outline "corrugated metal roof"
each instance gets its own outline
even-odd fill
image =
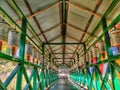
[[[6,11],[10,17],[14,20],[15,20],[18,25],[21,26],[21,21],[20,17],[21,15],[17,10],[19,11],[19,8],[26,17],[28,21],[42,42],[55,43],[63,43],[63,41],[62,37],[64,36],[63,34],[65,34],[65,38],[65,40],[64,38],[65,43],[77,43],[84,42],[90,37],[90,39],[85,43],[89,44],[88,43],[90,44],[102,33],[102,26],[101,26],[95,31],[94,35],[91,36],[90,35],[94,30],[96,26],[101,19],[104,14],[110,5],[112,4],[113,0],[13,0],[14,1],[12,4],[12,0],[11,1],[9,0],[0,0],[0,7],[4,9],[5,13]],[[80,53],[82,49],[82,46],[74,45],[66,45],[65,47],[61,45],[48,45],[50,46],[46,46],[49,51],[49,53]],[[119,6],[120,4],[119,2],[116,6],[110,13],[107,17],[104,17],[107,19],[107,23],[110,24],[110,22],[119,14],[120,8]],[[39,46],[41,46],[41,44],[39,40],[37,39],[36,38],[34,34],[29,31],[29,28],[27,28],[27,33],[35,43]],[[65,58],[72,58],[76,57],[76,55],[71,54],[69,55],[65,55]],[[53,57],[54,58],[59,57],[63,58],[63,55],[58,55],[54,54]],[[16,4],[18,7],[16,7],[12,5]],[[64,2],[66,6],[63,5]],[[64,20],[65,20],[65,22],[61,21]],[[64,6],[65,8],[61,8]],[[65,48],[64,50],[62,49]],[[63,60],[62,58],[61,61]]]

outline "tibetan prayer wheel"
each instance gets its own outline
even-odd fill
[[[97,47],[94,46],[91,48],[93,56],[92,63],[96,63],[97,61],[97,56],[98,54]]]
[[[8,34],[8,47],[12,49],[12,55],[15,55],[16,51],[19,47],[20,41],[20,33],[14,30],[10,30]]]
[[[87,51],[86,56],[86,62],[89,62],[89,53]]]
[[[8,25],[4,22],[2,23],[0,23],[0,51],[5,51],[3,50],[2,50],[6,44],[7,40],[8,32]]]
[[[35,48],[33,48],[32,53],[33,63],[36,64],[37,60],[37,52]]]
[[[105,49],[104,42],[100,41],[99,41],[97,45],[99,50],[99,53],[105,53]]]
[[[92,50],[89,50],[89,64],[93,63],[92,62],[93,57]]]
[[[25,47],[25,54],[32,55],[32,51],[33,47],[31,44],[26,44]]]
[[[110,33],[110,38],[111,36],[113,46],[120,46],[120,29],[113,29],[115,30],[111,30]]]
[[[92,50],[93,58],[97,57],[97,49],[94,45],[91,49]]]
[[[106,56],[105,46],[103,41],[99,41],[97,44],[98,50],[99,50],[99,54],[101,54],[102,55],[101,60],[105,58]]]
[[[30,62],[32,61],[32,52],[33,46],[30,44],[26,44],[25,47],[25,59]]]
[[[37,64],[40,65],[41,64],[40,57],[40,53],[38,53],[37,56]]]
[[[119,23],[115,25],[115,29],[114,29],[110,31],[110,35],[112,42],[112,46],[114,46],[118,48],[118,54],[120,54],[120,23]],[[118,59],[115,61],[119,66],[120,64],[120,59]]]

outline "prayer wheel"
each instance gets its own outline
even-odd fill
[[[111,30],[110,34],[112,41],[113,46],[120,46],[120,29],[113,29],[115,30]]]
[[[93,58],[96,57],[97,57],[97,48],[94,46],[92,46],[91,51],[92,49]]]
[[[98,45],[99,53],[105,53],[105,48],[104,43],[105,42],[99,41],[97,45]]]
[[[37,52],[35,48],[34,47],[32,51],[32,55],[33,61],[32,61],[35,65],[37,61]]]
[[[8,24],[6,24],[3,20],[1,24],[0,22],[0,51],[5,51],[7,50],[2,50],[6,48],[6,46],[5,48],[7,40],[8,32]]]
[[[100,41],[97,43],[97,46],[98,48],[100,55],[101,53],[103,60],[106,56],[105,47],[104,42]]]
[[[32,52],[33,46],[32,45],[27,43],[25,46],[25,59],[29,62],[33,61],[32,60]]]
[[[15,55],[17,48],[19,48],[20,40],[20,33],[14,30],[10,30],[8,34],[8,47],[12,49],[12,55]]]
[[[91,48],[93,56],[92,63],[96,63],[97,59],[97,53],[98,55],[97,48],[94,46]]]
[[[87,51],[86,56],[86,62],[89,62],[89,53]]]
[[[93,63],[92,62],[93,57],[92,50],[89,50],[89,64]]]
[[[40,57],[40,53],[38,53],[37,56],[37,64],[40,65],[41,64]]]
[[[110,35],[112,42],[112,46],[115,46],[118,50],[118,54],[120,54],[120,23],[119,23],[115,25],[115,29],[114,29],[110,31]],[[120,64],[120,59],[118,59],[115,61],[119,66]],[[114,50],[113,52],[115,52]]]

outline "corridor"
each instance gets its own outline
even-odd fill
[[[68,79],[60,79],[48,90],[83,90],[85,89],[80,89],[80,87],[77,87],[72,84]]]

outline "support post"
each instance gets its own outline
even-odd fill
[[[42,90],[44,90],[45,86],[45,81],[44,78],[45,80],[44,71],[45,67],[44,66],[45,62],[44,64],[44,50],[45,46],[43,42],[42,47],[42,53],[43,57],[42,64]]]
[[[86,56],[86,47],[85,43],[83,44],[84,50],[84,62],[86,66],[88,62],[87,63]]]
[[[20,39],[20,43],[19,54],[19,59],[23,61],[24,61],[24,55],[25,47],[26,37],[26,33],[27,21],[25,17],[23,17],[22,22],[22,30]],[[18,72],[17,75],[17,79],[16,90],[22,90],[22,77],[23,71],[23,67],[21,67]],[[21,66],[23,66],[23,63],[20,63]]]
[[[108,57],[108,59],[110,55],[109,52],[109,47],[111,46],[110,42],[110,38],[108,32],[109,31],[105,32],[104,37],[106,50]],[[103,18],[102,21],[103,33],[107,28],[107,24],[105,18]]]
[[[79,54],[77,52],[77,56],[78,64],[78,70],[79,68]]]

